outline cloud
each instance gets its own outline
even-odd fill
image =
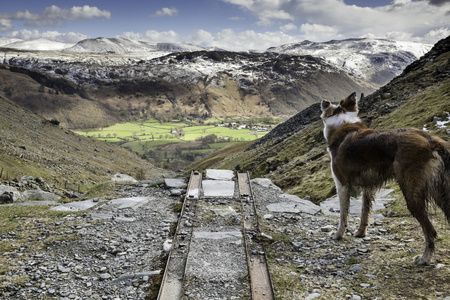
[[[306,23],[308,24],[302,24],[300,28],[300,32],[302,33],[302,37],[303,37],[308,40],[315,41],[324,40],[339,39],[344,38],[338,33],[338,29],[334,27],[330,26],[323,25],[317,24],[312,24]]]
[[[242,17],[232,16],[234,17],[230,17],[229,20],[234,21],[242,21],[246,19]]]
[[[174,7],[169,8],[165,7],[160,10],[156,11],[153,15],[150,15],[154,17],[171,16],[169,17],[176,16],[178,14],[178,10]]]
[[[128,32],[124,32],[119,37],[135,40],[147,41],[153,43],[162,42],[185,43],[199,45],[205,47],[214,47],[234,51],[259,50],[264,50],[270,47],[287,43],[292,43],[298,41],[298,37],[291,36],[279,31],[259,33],[252,30],[237,32],[231,29],[224,29],[219,32],[215,33],[200,29],[194,31],[190,34],[186,36],[182,36],[173,31],[160,32],[153,30],[149,30],[144,33]]]
[[[288,20],[290,21],[294,20],[294,16],[289,12],[289,5],[286,5],[291,2],[295,2],[295,0],[222,0],[222,1],[240,6],[242,9],[247,10],[251,12],[256,15],[259,19],[256,25],[264,26],[268,26],[273,25],[274,21],[281,20]]]
[[[430,4],[438,6],[440,6],[447,3],[450,3],[450,0],[429,0]]]
[[[347,5],[343,0],[324,0],[320,1],[312,0],[221,0],[227,3],[239,6],[242,10],[250,12],[258,18],[256,25],[265,26],[277,24],[282,31],[287,31],[295,26],[300,29],[300,38],[305,39],[314,38],[315,41],[323,41],[331,39],[370,36],[381,38],[398,37],[413,41],[429,41],[431,37],[427,33],[435,31],[443,32],[440,28],[450,28],[450,0],[429,0],[423,1],[401,0],[394,0],[387,5],[372,7],[362,7],[355,5]]]
[[[66,33],[61,33],[57,31],[52,31],[40,32],[36,29],[32,30],[28,30],[24,29],[25,30],[15,31],[11,32],[8,36],[10,37],[17,38],[25,40],[31,40],[41,38],[59,42],[74,43],[84,39],[90,38],[90,36],[84,34],[72,32]]]
[[[180,38],[180,37],[176,32],[172,30],[163,32],[159,32],[155,30],[148,30],[143,33],[129,32],[123,32],[119,37],[127,38],[128,39],[141,41],[145,41],[153,43],[164,42],[179,42]]]
[[[281,26],[280,25],[280,30],[284,32],[296,30],[299,28],[293,23],[288,23],[288,24]]]
[[[279,31],[259,33],[252,30],[248,30],[240,32],[236,32],[231,29],[225,29],[215,34],[211,34],[210,45],[202,44],[206,47],[215,47],[233,51],[258,50],[264,50],[270,47],[288,43],[292,43],[298,41],[298,37],[291,36]]]
[[[105,10],[101,10],[96,7],[92,7],[87,5],[81,6],[74,6],[69,9],[59,7],[53,4],[52,6],[45,8],[43,12],[39,13],[32,13],[27,10],[23,11],[19,11],[13,14],[2,14],[2,19],[15,20],[19,20],[26,21],[25,25],[33,27],[52,26],[60,27],[64,25],[66,20],[100,19],[103,18],[108,19],[111,17],[111,13]]]
[[[0,32],[8,31],[12,29],[13,27],[13,25],[12,25],[10,20],[6,19],[0,19]]]
[[[424,38],[420,40],[423,42],[432,44],[436,42],[449,36],[450,36],[450,29],[442,27],[437,29],[429,31],[424,37]]]
[[[186,38],[186,41],[192,44],[193,44],[206,47],[210,47],[215,44],[214,43],[214,38],[213,34],[207,31],[203,30],[199,29],[201,30],[196,30],[190,35]]]

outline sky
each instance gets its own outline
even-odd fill
[[[450,0],[257,0],[96,0],[92,1],[76,0],[9,0],[0,5],[0,37],[29,40],[43,38],[55,41],[75,43],[85,38],[110,37],[119,37],[156,43],[161,42],[189,43],[207,47],[216,47],[235,51],[264,50],[270,47],[307,40],[318,42],[351,38],[385,38],[403,41],[411,41],[432,44],[450,35]]]

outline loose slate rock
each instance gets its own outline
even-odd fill
[[[118,174],[114,174],[111,178],[111,181],[122,182],[139,183],[139,181],[138,181],[131,176],[129,175],[117,173]]]
[[[251,182],[253,184],[257,184],[261,186],[266,188],[270,188],[275,190],[278,191],[282,191],[281,188],[280,188],[274,184],[273,184],[271,180],[267,178],[254,178],[256,179],[252,179]]]
[[[24,196],[26,200],[34,200],[53,201],[57,201],[61,199],[61,197],[52,193],[43,191],[41,190],[27,190],[23,192],[23,196]]]
[[[302,212],[314,215],[320,212],[321,208],[310,201],[302,199],[294,195],[283,194],[278,197],[282,200],[290,200],[286,202],[274,203],[270,204],[266,207],[272,212],[291,213],[298,213]]]
[[[175,178],[171,179],[165,179],[164,181],[167,188],[172,189],[183,189],[187,187],[187,184],[185,179],[183,178]]]
[[[52,210],[59,211],[83,211],[93,207],[94,206],[98,204],[98,201],[94,201],[93,199],[88,199],[90,200],[72,202],[60,205],[56,207],[52,208]]]

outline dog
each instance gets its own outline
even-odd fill
[[[417,256],[413,261],[418,265],[429,265],[435,250],[435,241],[437,234],[428,217],[427,208],[427,202],[432,199],[443,211],[448,222],[450,222],[450,143],[425,131],[416,129],[401,129],[379,130],[369,129],[366,125],[358,116],[358,103],[355,92],[336,105],[325,100],[321,102],[321,115],[324,125],[323,133],[327,142],[327,149],[331,157],[331,168],[340,204],[340,216],[339,227],[333,238],[341,240],[347,226],[350,198],[350,194],[357,189],[362,190],[362,208],[360,225],[354,236],[359,237],[365,237],[375,192],[385,183],[394,178],[400,186],[410,212],[418,221],[421,225],[425,241],[425,249],[422,256]]]

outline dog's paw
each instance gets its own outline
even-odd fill
[[[416,256],[413,261],[416,265],[421,266],[425,266],[429,265],[429,261],[425,259],[421,256]]]
[[[362,238],[366,236],[366,231],[364,230],[359,230],[355,232],[354,235],[354,236],[358,238]]]
[[[342,239],[342,235],[337,232],[333,235],[332,234],[332,239],[335,240],[341,240]]]

